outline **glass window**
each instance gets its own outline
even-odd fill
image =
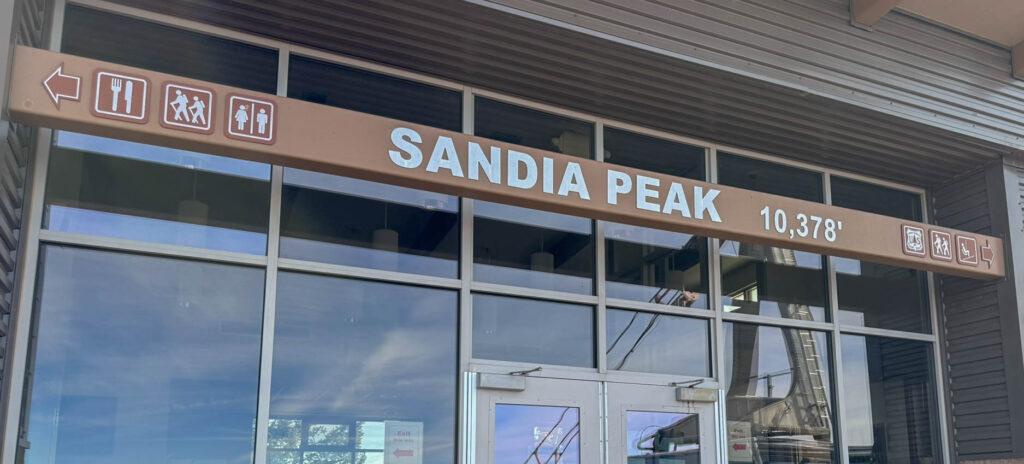
[[[831,317],[825,309],[827,300],[827,277],[824,258],[818,254],[781,248],[730,241],[725,241],[720,245],[723,303],[726,311],[803,320],[828,321]],[[720,152],[718,156],[720,184],[772,194],[819,202],[824,201],[821,174]]]
[[[40,276],[36,304],[34,364],[30,381],[27,432],[31,447],[25,450],[25,463],[217,462],[238,464],[252,463],[259,377],[264,271],[257,269],[49,245],[42,247]]]
[[[270,204],[269,165],[67,132],[59,132],[50,155],[43,227],[52,230],[255,254],[265,254]]]
[[[693,235],[612,223],[605,223],[606,261],[606,295],[610,298],[618,298],[677,306],[707,308],[708,283],[706,278],[708,270],[708,254],[707,239]]]
[[[918,332],[931,332],[930,311],[927,282],[927,272],[837,257],[834,260],[837,276],[837,301],[839,308],[839,319],[842,324]],[[843,178],[832,177],[832,197],[833,205],[915,221],[921,221],[921,197],[916,194]]]
[[[637,411],[626,411],[627,464],[700,464],[700,443],[699,414]]]
[[[473,358],[532,363],[595,367],[595,345],[594,308],[587,306],[474,293],[473,298]]]
[[[606,262],[606,295],[611,298],[618,298],[680,306],[707,308],[708,239],[692,235],[606,222],[605,226]],[[705,149],[610,128],[605,128],[605,162],[698,180],[705,179]]]
[[[454,131],[462,131],[462,98],[460,92],[363,70],[320,61],[292,54],[289,61],[288,95],[293,98],[431,126]]]
[[[592,159],[593,155],[594,125],[590,123],[480,97],[475,98],[475,118],[474,135],[496,140],[578,157]]]
[[[62,40],[62,51],[66,53],[176,75],[272,94],[277,93],[278,51],[120,15],[71,4],[66,7]]]
[[[445,277],[458,277],[459,231],[458,224],[459,201],[457,197],[401,187],[294,169],[286,169],[284,176],[280,253],[281,257]],[[289,97],[456,131],[462,130],[462,98],[461,93],[420,83],[297,56],[290,60]]]
[[[589,294],[593,293],[593,278],[595,262],[592,220],[486,202],[478,201],[474,203],[474,280],[487,282]],[[493,139],[585,158],[592,158],[593,124],[478,97],[476,101],[475,135]]]
[[[478,281],[570,292],[592,294],[593,282],[595,255],[592,227],[593,220],[481,201],[475,201],[474,206],[474,256],[473,279]]]
[[[608,309],[606,315],[607,364],[609,369],[628,371],[680,375],[698,377],[710,377],[710,344],[709,325],[707,320],[662,314],[613,309]]]
[[[604,162],[695,180],[705,180],[705,164],[706,148],[680,143],[608,127],[604,128]]]
[[[520,464],[537,462],[541,463],[580,464],[580,414],[578,408],[570,407],[497,404],[495,408],[495,421],[494,464]]]
[[[285,169],[282,204],[280,253],[282,257],[454,278],[458,277],[459,234],[458,229],[458,197],[296,169]]]
[[[424,464],[449,463],[455,460],[457,292],[377,282],[284,272],[279,276],[270,407],[269,462],[313,462],[380,463],[387,448],[397,435],[409,438],[422,447]]]
[[[829,337],[827,333],[793,328],[784,328],[728,322],[724,324],[726,412],[729,435],[729,463],[771,462],[796,464],[837,462],[834,446],[832,397],[830,379]]]
[[[935,390],[935,376],[931,343],[890,338],[843,335],[841,340],[844,377],[844,396],[846,416],[846,435],[851,463],[893,463],[912,462],[928,464],[942,462],[938,432],[938,405]]]

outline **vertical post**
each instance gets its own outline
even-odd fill
[[[719,398],[715,409],[717,417],[716,437],[716,449],[719,463],[728,463],[728,431],[726,407],[725,362],[726,350],[724,332],[723,314],[724,314],[720,253],[720,239],[708,237],[709,252],[708,264],[709,294],[709,307],[714,313],[714,317],[711,321],[712,357],[712,376],[717,380],[720,389]],[[718,183],[717,146],[711,146],[707,152],[707,180],[712,183]]]
[[[848,464],[850,459],[846,445],[845,406],[843,399],[845,394],[844,388],[842,367],[841,334],[839,327],[840,313],[838,303],[837,278],[835,257],[826,256],[827,276],[828,307],[832,325],[830,353],[832,361],[831,363],[834,374],[832,385],[834,385],[832,399],[835,413],[832,421],[833,425],[834,444],[841,463]],[[824,188],[824,199],[826,204],[832,205],[831,176],[827,171],[823,176]]]
[[[265,464],[267,460],[267,452],[269,429],[274,337],[276,314],[276,302],[280,233],[280,223],[283,182],[283,167],[274,165],[271,169],[270,186],[271,190],[267,245],[267,266],[265,270],[265,290],[262,333],[261,340],[259,390],[258,394],[254,464]],[[287,96],[289,53],[288,47],[281,47],[279,51],[277,92],[278,96]]]
[[[461,384],[459,408],[460,428],[461,432],[457,438],[461,451],[459,458],[460,464],[471,464],[475,462],[476,442],[476,416],[475,375],[470,372],[470,362],[472,355],[472,332],[473,328],[471,287],[473,266],[473,200],[466,198],[460,198],[460,233],[459,276],[461,283],[459,294],[459,325],[458,329],[459,351],[459,367],[460,375],[464,380]],[[473,134],[475,108],[472,88],[464,87],[462,95],[462,133]]]

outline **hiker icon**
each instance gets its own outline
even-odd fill
[[[164,105],[161,123],[164,127],[194,132],[205,133],[212,133],[213,90],[172,83],[165,83],[163,91],[164,97]]]

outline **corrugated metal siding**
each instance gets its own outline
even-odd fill
[[[13,379],[8,379],[9,359],[7,355],[13,340],[9,336],[13,314],[14,291],[17,285],[17,268],[22,226],[22,214],[25,197],[26,175],[33,158],[35,134],[34,128],[15,124],[0,120],[6,130],[0,132],[5,135],[0,138],[0,397],[6,398],[8,386]],[[13,4],[13,13],[10,17],[0,19],[12,21],[10,41],[18,45],[45,46],[51,1],[43,0],[16,0]],[[7,424],[0,422],[0,436]],[[5,38],[0,43],[6,48],[7,43]],[[4,80],[0,76],[0,85]]]
[[[1013,433],[1004,354],[1005,343],[998,288],[1002,281],[985,282],[941,275],[938,279],[940,295],[942,324],[948,373],[947,393],[951,408],[957,460],[966,460],[1005,457],[1014,452]],[[931,195],[935,224],[988,234],[993,233],[991,214],[1006,214],[997,210],[997,205],[990,205],[989,179],[984,168],[935,190]],[[991,187],[999,187],[1001,182]]]
[[[1011,78],[1010,50],[950,32],[903,14],[888,14],[870,32],[849,26],[849,0],[675,0],[489,0],[502,5],[623,38],[666,51],[858,105],[958,131],[1019,149],[1024,147],[1024,113],[1020,109],[1024,99],[1024,83]]]
[[[664,130],[922,186],[935,185],[1011,150],[985,141],[809,92],[809,87],[797,88],[715,67],[650,51],[459,0],[414,0],[398,2],[368,2],[352,0],[282,1],[234,0],[114,0],[124,4],[388,64],[542,102]],[[946,30],[907,18],[899,23],[906,36],[897,47],[886,42],[890,39],[853,29],[827,8],[833,1],[812,8],[818,0],[800,3],[767,1],[759,2],[725,2],[718,13],[726,21],[746,21],[729,29],[714,30],[704,12],[710,4],[690,2],[686,21],[701,21],[709,30],[688,31],[692,53],[708,53],[725,32],[753,42],[752,48],[784,44],[770,36],[781,35],[790,43],[777,59],[801,53],[798,47],[822,48],[814,54],[825,56],[847,51],[841,43],[852,33],[864,50],[856,53],[879,69],[889,64],[877,56],[905,46],[906,53],[951,55],[949,71],[985,66],[984,73],[999,74],[1000,60],[994,51]],[[835,71],[807,70],[803,80],[834,78]],[[1010,82],[1007,96],[994,98],[1009,107],[1018,85]],[[930,107],[932,97],[924,93],[915,97],[920,108]],[[780,29],[811,29],[811,35],[800,38]],[[966,74],[961,78],[972,83],[990,78]],[[983,58],[966,58],[973,48],[985,52]],[[851,85],[862,77],[846,76],[838,80]],[[928,80],[923,70],[914,69],[918,80]],[[844,65],[833,57],[829,63],[840,68]],[[918,82],[909,92],[922,91]],[[875,81],[884,76],[880,74],[865,80]],[[963,94],[976,91],[963,86]]]

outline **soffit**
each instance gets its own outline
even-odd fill
[[[1024,0],[902,0],[897,7],[902,10],[1008,47],[1012,47],[1024,42]]]
[[[733,146],[924,187],[937,185],[1007,153],[1006,148],[921,124],[721,70],[717,70],[458,0],[383,2],[332,0],[262,2],[255,0],[115,0],[123,4],[369,60],[557,106]]]

